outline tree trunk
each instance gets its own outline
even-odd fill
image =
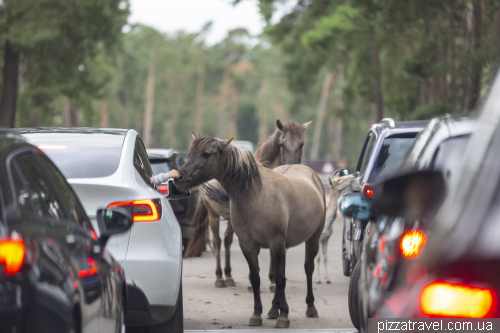
[[[373,84],[374,84],[375,106],[375,122],[379,122],[383,117],[384,114],[383,109],[383,96],[382,91],[381,72],[380,55],[379,44],[378,39],[374,31],[373,33],[374,35],[372,46],[372,59],[375,70]]]
[[[288,121],[288,118],[282,103],[279,99],[275,104],[277,118],[282,122],[284,122]]]
[[[481,52],[482,36],[482,22],[483,18],[482,1],[480,0],[474,0],[472,3],[472,33],[471,52],[477,55]],[[480,96],[481,91],[482,73],[482,65],[481,61],[475,60],[472,65],[472,71],[470,81],[470,97],[468,105],[468,111],[472,112],[476,109]]]
[[[343,139],[342,130],[342,119],[338,118],[340,119],[336,119],[335,124],[335,131],[334,133],[335,137],[334,141],[335,147],[335,153],[334,158],[338,160],[340,159],[343,153],[342,148],[342,137]]]
[[[334,74],[333,72],[327,72],[324,79],[320,97],[315,124],[315,128],[314,133],[311,154],[311,159],[314,160],[318,158],[319,145],[320,143],[322,126],[324,118],[328,96]]]
[[[267,101],[268,85],[268,81],[264,78],[262,83],[261,90],[261,97],[259,115],[260,113],[259,122],[259,142],[265,142],[267,139],[267,109],[268,105],[264,102]]]
[[[100,123],[100,127],[104,128],[108,128],[109,126],[109,114],[108,101],[106,97],[103,97],[100,102],[100,117],[101,115]]]
[[[0,104],[0,126],[12,128],[15,126],[15,118],[18,89],[19,67],[20,52],[15,50],[10,42],[6,41],[4,46],[5,52],[4,57],[3,80],[3,85],[2,98]]]
[[[231,68],[230,64],[227,64],[224,70],[223,77],[223,82],[222,80],[220,99],[219,101],[218,116],[217,137],[221,138],[225,138],[225,125],[226,127],[225,119],[225,115],[229,96],[230,84],[231,86],[230,77],[230,68]]]
[[[149,147],[151,140],[151,133],[153,116],[155,84],[155,65],[154,52],[152,52],[150,58],[149,71],[147,79],[146,94],[146,101],[144,113],[144,118],[143,139],[145,147]]]
[[[239,93],[237,87],[235,86],[233,81],[231,92],[231,104],[229,122],[229,133],[228,138],[238,139],[238,113]]]
[[[202,50],[200,56],[198,64],[198,72],[199,70],[197,81],[196,100],[194,120],[194,131],[197,135],[201,135],[202,131],[203,117],[203,109],[204,87],[204,71],[205,63],[204,65],[205,54],[205,50]]]
[[[63,96],[63,110],[62,115],[63,125],[67,127],[71,126],[70,104],[69,98],[67,96]]]
[[[70,105],[70,110],[69,108],[70,114],[70,125],[75,127],[79,126],[78,108]]]

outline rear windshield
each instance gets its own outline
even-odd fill
[[[65,144],[60,145],[52,144],[40,144],[39,148],[43,150],[52,160],[61,171],[66,178],[87,178],[104,177],[112,175],[118,168],[122,147],[121,145],[92,144],[93,145],[83,144]]]
[[[378,177],[383,178],[389,177],[395,175],[399,168],[410,147],[416,138],[400,137],[391,137],[385,139],[382,145],[378,158],[375,172]]]
[[[165,173],[170,171],[170,168],[167,162],[168,161],[156,160],[158,161],[152,160],[150,160],[151,165],[153,172],[154,175],[159,175],[157,174]]]

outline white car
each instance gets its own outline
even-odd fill
[[[113,237],[109,240],[107,248],[124,269],[127,282],[127,309],[126,322],[127,326],[148,326],[148,330],[156,332],[183,332],[183,310],[181,277],[182,267],[182,246],[181,229],[168,200],[158,191],[151,186],[150,179],[152,171],[143,142],[136,131],[123,129],[77,128],[37,128],[16,130],[48,155],[59,168],[77,193],[93,224],[96,224],[95,212],[99,208],[120,206],[129,210],[133,216],[134,224],[128,232]]]

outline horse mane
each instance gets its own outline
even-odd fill
[[[258,149],[254,154],[257,161],[266,167],[269,167],[275,158],[279,155],[280,151],[280,145],[279,147],[280,138],[283,133],[291,133],[292,135],[297,137],[302,136],[305,130],[303,126],[295,121],[291,120],[286,122],[282,124],[283,128],[282,131],[278,129],[272,134],[269,137]]]
[[[269,167],[275,158],[279,155],[280,151],[279,140],[283,132],[277,129],[274,133],[270,135],[268,139],[258,148],[254,155],[256,160],[264,166]]]
[[[221,151],[220,158],[220,171],[222,175],[221,184],[229,183],[232,188],[236,189],[236,193],[246,193],[251,190],[254,191],[262,186],[262,182],[258,168],[258,165],[252,153],[244,148],[236,147],[230,144]],[[210,138],[197,138],[192,141],[189,151],[189,154],[198,154],[204,151],[209,147],[221,141],[220,139]]]

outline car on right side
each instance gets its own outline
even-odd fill
[[[395,291],[391,282],[396,275],[400,265],[406,261],[415,259],[424,245],[428,233],[427,229],[429,220],[420,219],[416,220],[407,220],[402,216],[387,216],[383,215],[376,220],[371,220],[366,229],[361,258],[354,269],[350,282],[349,297],[349,309],[352,322],[356,328],[366,330],[368,318],[373,316],[375,310],[388,305],[383,301]],[[463,152],[472,134],[476,128],[477,121],[472,118],[464,118],[454,119],[447,115],[446,116],[432,119],[415,140],[402,163],[398,173],[406,173],[413,170],[436,170],[441,172],[447,189],[450,194],[454,193],[459,182],[457,177],[461,165]]]
[[[386,281],[394,291],[384,298],[383,303],[373,309],[373,317],[384,318],[498,318],[500,314],[498,298],[500,294],[500,248],[498,240],[500,236],[500,125],[500,79],[498,73],[479,116],[477,126],[460,157],[460,166],[457,175],[457,185],[451,194],[447,189],[442,171],[430,170],[411,171],[377,184],[372,198],[360,195],[351,196],[351,208],[345,213],[355,216],[359,214],[372,217],[377,215],[402,216],[407,220],[430,220],[427,240],[416,258],[402,262],[391,281]]]

